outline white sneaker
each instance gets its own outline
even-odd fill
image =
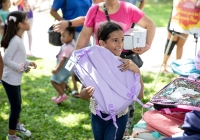
[[[30,137],[31,136],[31,132],[24,127],[24,125],[19,123],[18,125],[17,123],[17,126],[16,131],[17,131],[22,134],[26,136],[26,137]]]
[[[17,135],[8,135],[7,138],[7,140],[23,140],[21,138],[16,136]]]

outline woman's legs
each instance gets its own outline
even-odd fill
[[[178,38],[178,36],[174,35],[171,45],[169,46],[168,53],[167,51],[166,53],[167,49],[171,36],[171,34],[168,30],[167,42],[166,40],[165,48],[164,52],[165,52],[164,56],[163,65],[163,71],[167,71],[167,63],[172,51],[173,51],[175,45],[176,45]]]
[[[9,123],[9,132],[8,130],[9,135],[15,135],[17,123],[19,123],[19,120],[21,108],[21,95],[20,86],[14,86],[10,85],[3,81],[2,82],[3,86],[6,92],[10,105],[10,108],[11,112],[10,110]]]
[[[182,57],[183,51],[183,47],[185,43],[187,38],[188,38],[188,34],[180,34],[181,36],[185,38],[186,39],[184,39],[180,37],[178,37],[177,44],[176,43],[177,47],[176,54],[176,59],[181,59]]]

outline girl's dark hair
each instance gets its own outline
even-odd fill
[[[112,34],[112,32],[120,30],[123,31],[123,29],[117,24],[113,22],[108,22],[106,23],[101,25],[98,30],[97,32],[97,36],[98,42],[100,40],[107,41],[105,40],[109,39],[110,35],[111,32]]]
[[[2,3],[4,3],[8,0],[0,0],[0,9],[2,9]]]
[[[4,31],[1,43],[1,47],[5,48],[5,49],[7,48],[10,41],[17,33],[18,29],[19,31],[18,24],[19,22],[23,22],[27,17],[27,14],[25,12],[19,11],[14,11],[12,12],[8,15],[6,21],[7,19],[6,25],[5,23]],[[11,18],[9,19],[10,16],[12,16],[16,18],[16,21],[15,21],[12,19]]]
[[[73,27],[68,27],[64,30],[66,31],[71,35],[72,34],[73,35],[73,39],[75,39],[75,29],[77,28]]]

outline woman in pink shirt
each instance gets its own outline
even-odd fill
[[[148,17],[140,10],[135,6],[129,3],[121,1],[115,0],[105,0],[105,4],[107,8],[108,14],[111,21],[116,23],[119,24],[122,28],[124,32],[131,28],[132,23],[135,23],[140,26],[147,29],[147,35],[146,46],[140,46],[144,48],[138,48],[131,50],[136,53],[141,54],[145,52],[150,48],[155,32],[155,27],[156,27],[153,21]],[[104,12],[103,7],[104,2],[102,2],[97,5],[95,4],[90,8],[85,18],[84,25],[84,26],[81,32],[77,41],[76,48],[76,49],[80,49],[86,46],[84,46],[90,38],[90,37],[94,31],[95,35],[95,39],[96,37],[96,33],[99,26],[103,23],[107,22],[107,20]]]

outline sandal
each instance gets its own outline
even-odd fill
[[[73,90],[72,92],[72,96],[76,98],[80,98],[80,95],[77,90]]]

